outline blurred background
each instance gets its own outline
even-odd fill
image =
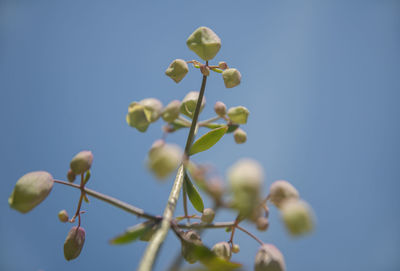
[[[164,182],[157,181],[145,168],[145,159],[152,142],[161,137],[161,120],[151,126],[145,135],[126,125],[125,116],[130,102],[149,97],[157,97],[165,104],[174,99],[182,99],[188,91],[199,90],[201,79],[199,70],[191,68],[185,79],[178,85],[164,75],[165,68],[176,58],[198,59],[186,46],[186,39],[196,28],[203,25],[212,28],[222,40],[222,48],[211,65],[223,60],[243,73],[241,86],[227,90],[219,73],[211,73],[206,90],[207,104],[201,119],[213,116],[213,104],[220,99],[229,106],[245,105],[251,112],[248,124],[242,127],[248,134],[248,143],[236,145],[231,134],[210,150],[193,158],[197,162],[214,164],[223,177],[230,166],[243,156],[257,159],[266,171],[264,195],[274,180],[286,179],[296,186],[303,198],[312,205],[317,217],[317,225],[314,234],[295,239],[288,235],[275,208],[271,208],[270,230],[259,233],[250,225],[245,226],[266,242],[274,243],[284,254],[288,270],[400,270],[399,168],[400,8],[399,1],[215,1],[22,1],[0,0],[0,164],[2,175],[0,186],[0,270],[135,270],[146,245],[143,241],[123,246],[109,246],[108,240],[141,220],[95,199],[84,205],[83,226],[87,232],[85,246],[79,258],[70,262],[65,262],[62,250],[64,240],[70,226],[59,222],[56,215],[62,208],[74,213],[79,195],[78,190],[57,185],[44,203],[25,216],[10,209],[7,200],[17,179],[29,171],[47,170],[56,178],[64,179],[71,159],[79,150],[88,149],[95,153],[89,187],[133,204],[155,214],[162,214],[174,177]],[[240,232],[236,236],[242,252],[233,256],[233,260],[243,262],[245,270],[251,270],[259,244]],[[154,270],[165,270],[180,249],[179,241],[170,233]],[[209,246],[229,238],[228,234],[221,230],[205,232],[204,241]],[[170,136],[167,140],[183,145],[188,132],[184,130]],[[234,220],[234,213],[224,212],[217,216],[218,221]],[[182,203],[178,204],[177,214],[182,214]],[[206,197],[206,206],[212,204]]]

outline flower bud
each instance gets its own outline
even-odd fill
[[[217,101],[214,106],[214,110],[215,112],[218,116],[223,117],[226,115],[226,110],[227,110],[226,106],[223,102]]]
[[[230,68],[223,71],[222,74],[224,82],[226,88],[232,88],[240,84],[241,80],[241,76],[240,72],[236,69],[232,68]]]
[[[156,121],[160,118],[162,110],[162,104],[158,99],[152,98],[148,98],[141,101],[140,100],[140,104],[144,106],[144,112],[148,121],[151,123],[155,122]]]
[[[221,40],[210,28],[206,27],[200,27],[194,31],[188,38],[186,43],[190,50],[194,51],[199,57],[206,61],[213,59],[220,49],[221,45]]]
[[[237,144],[241,144],[246,142],[247,138],[247,133],[243,130],[239,128],[234,131],[234,139]]]
[[[306,202],[300,200],[292,199],[284,201],[281,207],[281,211],[282,217],[286,227],[291,234],[295,236],[306,234],[312,231],[314,224],[314,218],[313,213],[310,207]]]
[[[263,170],[260,164],[254,160],[248,159],[241,159],[229,169],[228,174],[228,180],[230,184],[230,188],[233,195],[233,207],[239,211],[240,215],[248,218],[252,218],[257,212],[257,208],[260,203],[260,193],[262,186],[263,174],[264,176]]]
[[[156,121],[161,115],[162,107],[162,103],[158,100],[153,98],[143,99],[143,100],[139,102],[133,102],[129,105],[128,112],[126,119],[127,123],[132,127],[136,128],[139,132],[145,132],[150,124],[151,123]]]
[[[238,244],[234,244],[232,247],[232,253],[236,253],[235,254],[240,252],[240,246]]]
[[[188,72],[189,71],[187,63],[184,60],[180,59],[176,59],[171,63],[165,72],[165,74],[175,81],[177,83],[179,83],[185,76]]]
[[[72,227],[67,236],[64,243],[64,256],[67,261],[73,260],[79,256],[83,247],[85,240],[85,230],[81,227],[77,228],[75,225],[74,227]]]
[[[201,221],[205,223],[212,223],[212,220],[213,222],[215,216],[215,212],[214,210],[210,208],[205,208],[207,209],[204,209],[201,217]]]
[[[224,62],[222,61],[218,63],[218,65],[220,69],[224,70],[228,68],[228,66],[226,62]]]
[[[195,254],[193,250],[194,250],[195,246],[201,246],[202,242],[200,237],[198,233],[192,230],[188,230],[190,231],[185,232],[183,236],[184,241],[183,239],[181,242],[181,253],[185,260],[191,264],[193,264],[198,260],[198,256]]]
[[[64,223],[68,222],[69,218],[68,214],[66,210],[62,210],[58,213],[58,217],[60,221]]]
[[[224,189],[223,184],[221,180],[217,178],[214,178],[206,182],[206,192],[217,202],[221,202],[222,197],[224,192]]]
[[[186,95],[181,104],[180,111],[183,114],[191,118],[193,117],[199,96],[199,92],[193,91],[191,91]],[[206,101],[204,95],[201,103],[200,112],[204,108],[205,104]]]
[[[225,242],[219,242],[213,246],[211,250],[219,257],[224,259],[228,261],[231,259],[232,253],[229,243]]]
[[[285,266],[284,258],[282,254],[274,245],[270,244],[265,244],[260,247],[260,248],[257,253],[255,259],[254,271],[285,271],[286,267]]]
[[[11,195],[8,200],[10,207],[22,213],[27,213],[38,205],[47,197],[51,190],[53,186],[54,181],[52,176],[47,172],[41,171],[37,171],[28,173],[21,177],[17,182]]]
[[[67,173],[67,177],[68,181],[72,183],[73,182],[75,181],[76,177],[76,176],[72,170],[70,168]]]
[[[91,168],[91,167],[93,160],[93,155],[91,151],[82,151],[80,152],[74,156],[70,163],[70,168],[75,175],[79,175],[84,173]]]
[[[290,199],[299,199],[299,194],[296,188],[288,182],[284,180],[278,180],[271,184],[269,196],[270,196],[270,200],[276,207],[280,208],[284,201]]]
[[[171,144],[163,144],[158,141],[153,145],[149,152],[147,166],[153,173],[156,177],[160,179],[164,179],[168,177],[178,167],[181,162],[182,152],[179,146]]]
[[[242,106],[236,106],[238,107],[233,107],[228,110],[228,116],[233,123],[240,124],[246,124],[249,113],[248,109],[246,107]]]
[[[162,118],[167,122],[172,122],[176,119],[177,119],[180,113],[180,109],[181,103],[179,100],[174,100],[168,104],[164,109],[162,113]]]
[[[262,216],[261,216],[257,218],[256,223],[257,229],[260,231],[265,231],[267,230],[269,226],[269,222],[267,218]]]
[[[210,69],[205,65],[200,65],[200,69],[201,73],[205,76],[209,76],[210,73]]]

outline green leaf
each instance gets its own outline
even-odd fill
[[[90,170],[87,170],[85,175],[84,184],[86,184],[89,180],[91,176],[91,174]]]
[[[189,155],[192,155],[206,150],[210,148],[218,142],[228,130],[228,126],[222,126],[224,127],[217,128],[210,131],[199,138],[192,146],[190,150]]]
[[[224,124],[213,123],[209,123],[203,126],[210,129],[214,129],[219,128],[225,126]]]
[[[116,245],[125,244],[135,241],[139,238],[146,234],[149,231],[151,231],[154,225],[154,222],[150,221],[146,221],[146,222],[141,223],[129,228],[123,233],[110,240],[110,244]]]
[[[203,212],[204,206],[203,201],[198,191],[191,181],[189,177],[185,171],[184,181],[184,185],[186,189],[188,197],[192,204],[195,209],[200,212]]]
[[[234,124],[229,124],[228,127],[227,133],[231,133],[235,131],[239,126],[240,125]]]

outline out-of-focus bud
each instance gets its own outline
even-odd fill
[[[72,183],[73,182],[75,181],[76,177],[75,173],[70,169],[69,169],[67,173],[67,177],[68,181]]]
[[[267,218],[262,216],[261,216],[257,218],[256,223],[257,229],[260,231],[265,231],[267,230],[269,226],[269,222]]]
[[[212,251],[219,257],[224,259],[228,261],[231,259],[232,253],[229,243],[225,242],[219,242],[212,247]]]
[[[182,152],[179,146],[171,144],[167,144],[162,141],[156,141],[151,148],[148,155],[148,161],[147,163],[148,167],[156,177],[160,179],[164,179],[168,177],[178,167],[181,162]]]
[[[184,241],[181,241],[181,253],[185,260],[191,264],[193,264],[198,260],[198,256],[193,252],[194,247],[196,246],[200,246],[203,244],[200,237],[198,233],[192,230],[188,230],[190,231],[185,232],[183,236]]]
[[[281,207],[281,211],[282,217],[286,227],[291,234],[295,236],[303,235],[308,233],[312,231],[314,224],[314,216],[310,206],[304,201],[295,199],[294,199],[284,201]]]
[[[238,107],[233,107],[228,110],[228,116],[233,123],[240,124],[246,124],[249,113],[249,111],[246,107],[242,106],[236,106]]]
[[[139,102],[133,102],[129,105],[128,112],[126,119],[127,123],[132,127],[136,128],[139,132],[145,132],[150,124],[151,123],[156,121],[161,115],[162,107],[162,103],[158,100],[153,98],[149,98],[143,100]]]
[[[221,180],[217,178],[214,178],[207,182],[206,189],[207,193],[217,202],[221,202],[222,197],[224,192],[223,184]]]
[[[206,61],[213,59],[220,49],[221,45],[221,40],[210,28],[206,27],[200,27],[194,31],[188,38],[186,43],[190,50],[194,51],[199,57]]]
[[[201,217],[201,221],[205,223],[212,223],[212,220],[213,222],[215,216],[215,212],[214,210],[210,208],[205,208],[207,209],[204,209]]]
[[[164,108],[162,114],[162,118],[167,122],[172,122],[176,119],[177,119],[180,113],[180,109],[181,103],[179,100],[173,100]]]
[[[228,174],[228,178],[233,196],[233,207],[239,211],[240,215],[245,216],[243,217],[254,219],[257,214],[258,206],[260,203],[260,193],[262,186],[262,182],[264,174],[261,165],[257,161],[250,159],[241,159],[229,169]]]
[[[217,115],[221,117],[224,117],[226,114],[226,110],[227,110],[226,106],[223,102],[219,101],[217,101],[214,106],[214,110]]]
[[[180,59],[176,59],[171,63],[165,72],[165,74],[175,81],[177,83],[179,83],[185,76],[188,72],[189,71],[187,63],[184,60]]]
[[[220,63],[219,61],[218,67],[223,70],[224,70],[228,68],[228,66],[226,62],[221,61]]]
[[[234,139],[237,144],[241,144],[246,142],[247,138],[247,133],[243,130],[239,128],[234,131]]]
[[[68,222],[69,218],[68,214],[66,210],[62,210],[58,213],[58,217],[60,221],[64,223]]]
[[[232,253],[235,253],[236,254],[240,252],[240,246],[238,244],[234,244],[232,247]]]
[[[72,227],[67,236],[64,243],[64,256],[67,261],[73,260],[79,256],[84,245],[85,239],[85,230],[81,227],[77,228],[75,225],[74,227]]]
[[[260,248],[257,253],[255,259],[254,271],[285,271],[286,269],[283,255],[282,254],[274,245],[270,244],[265,244],[260,247]]]
[[[70,163],[70,168],[75,175],[79,175],[84,173],[91,168],[91,167],[93,160],[93,155],[91,151],[82,151],[80,152],[74,156]]]
[[[200,65],[200,69],[201,73],[205,76],[209,76],[210,73],[210,69],[205,65]]]
[[[232,88],[240,84],[241,80],[241,76],[240,72],[237,69],[231,68],[224,70],[222,74],[224,82],[226,88]]]
[[[53,186],[54,181],[52,175],[47,172],[41,171],[37,171],[28,173],[21,177],[17,182],[11,195],[8,200],[10,207],[22,213],[26,213],[30,211],[38,205],[47,197],[51,190]]]
[[[152,98],[147,98],[140,101],[140,104],[144,106],[144,112],[148,121],[151,123],[152,123],[158,120],[161,115],[163,105],[162,104],[158,99]]]
[[[182,101],[180,109],[180,112],[185,115],[191,118],[193,117],[195,110],[198,98],[199,98],[199,92],[193,91],[192,91],[188,93]],[[200,112],[204,108],[206,101],[204,95],[201,103]]]
[[[271,184],[269,196],[270,196],[270,200],[276,207],[280,208],[284,201],[290,199],[299,199],[299,194],[296,188],[288,182],[284,180],[278,180]]]

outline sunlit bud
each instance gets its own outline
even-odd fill
[[[198,98],[199,98],[199,92],[193,91],[191,91],[186,95],[181,104],[180,111],[183,114],[191,118],[193,117],[195,110]],[[201,103],[200,112],[204,108],[206,101],[204,95]]]
[[[210,69],[205,65],[200,65],[200,69],[201,73],[205,76],[209,76],[210,73]]]
[[[295,236],[303,235],[308,233],[312,231],[314,224],[314,216],[312,211],[309,205],[305,202],[301,200],[292,199],[284,201],[281,207],[281,211],[282,217],[286,227],[291,234]]]
[[[178,117],[180,113],[180,109],[181,103],[179,100],[173,100],[164,108],[162,114],[162,118],[167,122],[172,122]]]
[[[296,188],[288,182],[284,180],[278,180],[271,184],[269,196],[271,201],[276,207],[280,208],[284,201],[290,199],[297,199],[299,198],[299,194]]]
[[[165,74],[175,81],[177,83],[179,83],[185,76],[188,72],[189,71],[187,63],[184,60],[180,59],[176,59],[171,63],[165,72]]]
[[[218,65],[220,69],[224,70],[228,68],[228,66],[226,62],[221,61],[221,63],[220,61]]]
[[[79,256],[84,245],[85,239],[85,230],[81,227],[77,228],[75,225],[74,227],[72,227],[67,236],[64,243],[64,256],[67,261],[73,260]]]
[[[147,119],[150,123],[157,121],[161,115],[162,109],[162,104],[158,99],[152,98],[148,98],[141,101],[140,100],[140,104],[144,106],[144,112]]]
[[[241,144],[246,142],[247,138],[247,133],[243,130],[239,128],[234,131],[234,139],[237,144]]]
[[[8,200],[10,207],[22,213],[27,213],[38,205],[47,197],[51,190],[53,186],[54,181],[52,176],[47,172],[41,171],[37,171],[28,173],[21,177],[17,182],[11,195]]]
[[[194,31],[188,38],[186,43],[190,50],[194,51],[198,56],[204,60],[209,60],[213,59],[220,49],[221,45],[221,40],[210,28],[206,27],[200,27]]]
[[[224,70],[222,74],[224,82],[226,88],[232,88],[240,84],[241,80],[241,76],[240,72],[237,69],[231,68]]]
[[[212,250],[217,256],[226,260],[229,261],[232,255],[231,247],[230,247],[229,243],[225,242],[219,242],[212,247]]]
[[[235,254],[240,252],[240,246],[238,244],[234,244],[232,247],[232,253],[236,253]]]
[[[75,181],[76,177],[76,176],[72,170],[70,168],[67,173],[67,177],[68,181],[72,183],[73,182]]]
[[[139,132],[145,132],[150,124],[151,123],[156,121],[161,115],[162,107],[162,103],[158,100],[153,98],[149,98],[143,100],[139,102],[133,102],[129,105],[128,112],[126,119],[127,123],[132,127],[136,128]]]
[[[223,102],[217,101],[214,106],[214,110],[215,112],[218,116],[223,117],[226,115],[226,110],[227,110],[226,106]]]
[[[286,269],[283,255],[282,254],[274,245],[270,244],[265,244],[260,247],[260,248],[257,253],[255,259],[254,271],[285,271]]]
[[[267,230],[269,226],[269,222],[267,218],[262,216],[261,216],[257,218],[256,223],[257,229],[260,231],[265,231]]]
[[[249,159],[241,159],[231,167],[228,172],[228,180],[230,184],[230,188],[233,195],[233,207],[238,210],[241,215],[248,218],[252,217],[256,214],[257,208],[260,203],[260,193],[262,186],[262,182],[264,174],[261,165],[257,161]]]
[[[93,155],[91,151],[82,151],[80,152],[74,156],[70,163],[70,168],[75,175],[79,175],[86,172],[86,171],[90,169],[93,161]]]
[[[147,163],[148,167],[156,177],[160,179],[164,179],[168,177],[178,167],[181,162],[182,152],[179,146],[171,144],[163,144],[159,141],[155,141],[157,142],[153,145],[149,152],[148,159]]]
[[[240,124],[246,124],[249,113],[249,111],[246,107],[242,106],[236,106],[238,107],[233,107],[228,110],[228,116],[233,123]]]
[[[181,253],[185,260],[191,264],[195,263],[198,259],[198,257],[193,251],[195,246],[201,246],[202,242],[200,237],[198,233],[192,230],[188,230],[190,231],[185,232],[183,236],[184,241],[183,239],[181,242]]]
[[[67,222],[68,222],[69,218],[68,214],[66,210],[62,210],[58,213],[58,217],[60,221],[64,223]]]
[[[203,210],[203,213],[201,217],[201,221],[207,223],[212,223],[212,220],[213,222],[215,216],[215,212],[214,210],[210,208],[207,208]]]

